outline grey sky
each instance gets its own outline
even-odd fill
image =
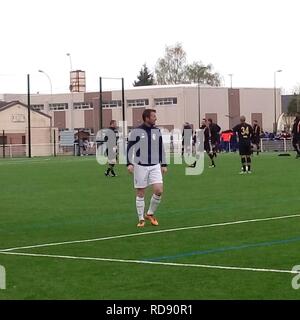
[[[230,86],[228,73],[233,73],[233,85],[247,87],[272,87],[274,71],[278,69],[284,70],[277,77],[277,83],[285,92],[290,91],[300,82],[299,25],[300,2],[296,0],[187,0],[183,1],[175,0],[57,0],[1,0],[0,5],[1,14],[0,93],[11,92],[26,92],[26,74],[31,73],[32,92],[48,93],[50,89],[48,79],[36,70],[41,69],[48,73],[51,78],[54,92],[67,92],[70,66],[66,53],[71,52],[73,68],[87,71],[87,90],[98,90],[98,76],[125,77],[126,87],[130,87],[144,61],[153,70],[157,59],[164,54],[165,45],[181,42],[187,53],[187,61],[201,60],[205,64],[212,63],[217,71],[224,76],[225,85]],[[109,83],[107,87],[117,88],[117,83]]]

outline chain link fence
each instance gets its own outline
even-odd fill
[[[96,155],[97,144],[95,136],[91,136],[82,142],[75,142],[65,146],[60,140],[56,132],[54,131],[41,130],[37,131],[35,135],[43,136],[51,135],[50,139],[51,143],[33,143],[31,145],[31,152],[32,156],[81,156]],[[27,132],[23,134],[19,133],[12,134],[8,132],[0,132],[0,158],[15,158],[28,157],[29,153],[29,147],[27,143],[25,143],[27,139]],[[290,152],[294,151],[291,139],[283,139],[277,140],[261,139],[260,144],[261,152]],[[166,152],[173,154],[181,154],[182,148],[182,138],[178,135],[170,136],[164,135],[163,140]],[[229,146],[228,151],[232,151],[236,149]],[[33,142],[37,142],[37,139],[32,139]],[[15,143],[20,141],[23,143]]]

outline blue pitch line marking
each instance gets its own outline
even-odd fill
[[[175,259],[196,255],[203,255],[217,253],[229,251],[245,249],[259,247],[265,247],[274,245],[285,244],[296,242],[300,242],[300,237],[296,237],[298,238],[293,238],[287,239],[277,240],[266,242],[254,243],[250,244],[246,244],[238,246],[232,246],[217,248],[210,249],[206,250],[189,252],[187,253],[183,253],[171,256],[164,256],[153,258],[146,259],[142,259],[142,260],[147,261],[158,261],[170,259]]]

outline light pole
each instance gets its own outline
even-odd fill
[[[197,90],[198,106],[198,126],[200,130],[201,124],[201,94],[200,81],[198,77],[197,86]]]
[[[71,53],[70,53],[65,54],[69,57],[70,69],[70,87],[71,97],[70,114],[70,124],[71,128],[69,129],[73,130],[74,129],[73,118],[73,88],[71,76],[72,69],[73,71],[72,60]]]
[[[42,73],[48,78],[50,86],[50,91],[52,97],[53,90],[52,92],[52,82],[50,77],[47,73],[42,70],[38,70],[38,72]]]
[[[277,103],[276,94],[276,77],[277,73],[283,72],[282,71],[281,69],[274,71],[274,127],[273,131],[275,135],[277,132],[277,105],[276,101]]]
[[[27,99],[28,117],[28,157],[31,158],[31,104],[30,100],[31,96],[30,89],[30,74],[27,74]]]
[[[228,74],[228,75],[230,78],[230,87],[232,90],[232,80],[233,74]]]
[[[69,57],[70,67],[71,72],[73,69],[72,65],[72,61],[71,54],[69,53],[65,54]]]

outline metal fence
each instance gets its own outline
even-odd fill
[[[29,152],[28,145],[28,144],[4,144],[0,146],[0,158],[9,158],[28,157]],[[53,144],[32,144],[31,146],[31,150],[32,156],[54,156],[58,154],[58,146],[52,143]],[[57,151],[55,149],[56,147]]]
[[[0,130],[0,157],[5,158],[28,157],[30,153],[33,156],[50,156],[55,155],[59,152],[58,137],[58,133],[56,129],[47,127],[32,127],[30,136],[27,127],[22,130]],[[30,140],[30,151],[28,144]]]
[[[271,140],[267,139],[261,139],[261,151],[264,152],[290,152],[294,150],[294,148],[292,144],[292,140],[290,139]]]
[[[32,144],[31,147],[32,156],[80,156],[95,155],[96,153],[97,143],[93,141],[89,141],[89,143],[83,147],[76,143],[71,146],[62,146],[58,143],[42,144]],[[273,140],[261,139],[261,152],[290,152],[294,150],[291,139]],[[0,144],[0,158],[13,158],[28,157],[28,144]],[[165,146],[165,150],[169,153],[174,154],[181,154],[182,148],[182,144],[181,140],[175,140],[171,141],[164,141]],[[229,146],[229,151],[233,151],[232,150]]]

